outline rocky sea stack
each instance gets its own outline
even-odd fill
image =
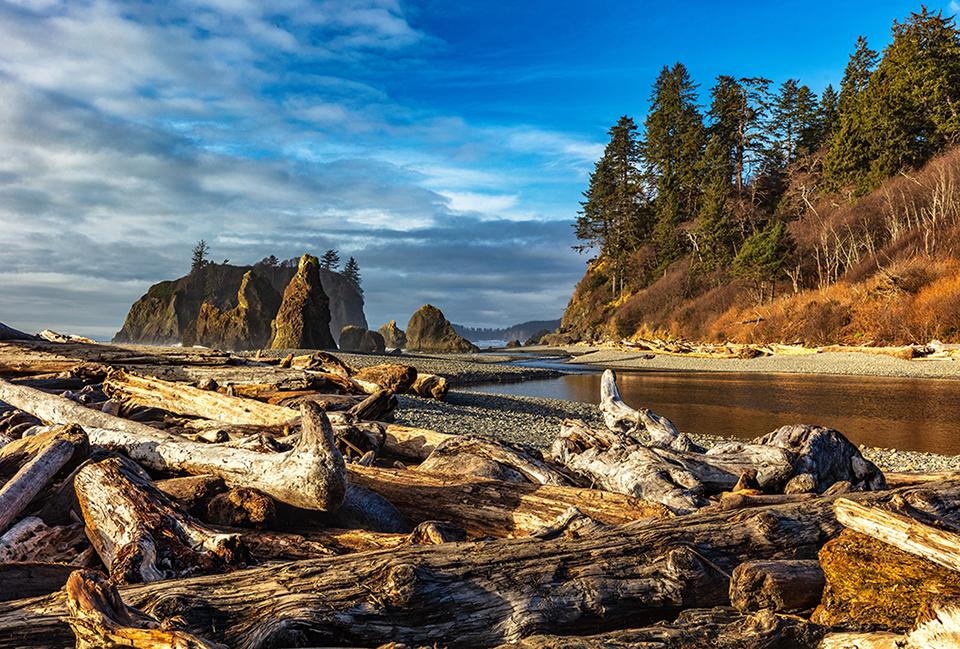
[[[271,324],[278,314],[283,294],[298,272],[300,261],[296,258],[278,263],[261,262],[251,266],[236,266],[228,264],[208,264],[179,279],[157,283],[132,306],[121,329],[114,338],[114,342],[150,344],[169,344],[200,345],[230,350],[250,350],[270,346],[273,335]],[[336,340],[342,328],[348,325],[367,326],[363,308],[363,298],[355,284],[339,273],[318,268],[313,272],[319,276],[319,289],[327,303],[326,316],[329,338],[325,342]]]
[[[273,336],[271,347],[275,349],[315,349],[336,348],[336,344],[330,330],[330,316],[329,301],[322,287],[319,271],[319,260],[314,256],[305,253],[300,259],[297,272],[285,289],[282,301],[272,326]]]
[[[450,323],[439,309],[428,304],[423,306],[414,313],[409,322],[406,330],[407,350],[442,353],[467,353],[480,351],[477,347],[458,334]]]
[[[342,351],[350,351],[376,353],[381,353],[385,352],[385,345],[384,340],[380,333],[352,325],[348,325],[341,330],[339,342]]]
[[[404,331],[398,327],[395,320],[391,320],[377,330],[383,338],[387,348],[397,349],[401,349],[405,348],[407,341],[406,335]]]

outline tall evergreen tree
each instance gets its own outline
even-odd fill
[[[201,238],[194,247],[192,252],[191,273],[195,272],[209,264],[208,258],[209,250],[209,245]]]
[[[807,155],[818,149],[822,142],[823,130],[817,95],[808,86],[803,85],[798,88],[795,113],[797,118],[797,124],[796,145],[793,152],[793,158]]]
[[[831,84],[828,84],[821,95],[818,108],[820,129],[819,141],[823,143],[829,140],[837,127],[839,106],[838,105],[839,97]]]
[[[339,268],[340,262],[339,252],[333,249],[329,249],[321,256],[320,263],[320,267],[329,271],[335,271]]]
[[[697,260],[707,271],[725,266],[732,259],[737,239],[738,231],[732,215],[729,202],[733,189],[730,173],[731,164],[729,144],[720,133],[714,133],[711,137],[704,156],[704,164],[706,184],[696,225],[692,235]]]
[[[877,63],[878,53],[870,48],[866,37],[860,35],[858,39],[853,53],[850,57],[842,79],[838,106],[840,111],[846,113],[853,111],[860,95],[866,88],[869,82],[871,74]]]
[[[652,228],[652,221],[644,186],[636,124],[631,117],[622,116],[609,131],[610,140],[592,175],[575,228],[577,236],[582,242],[578,249],[598,248],[602,257],[611,263],[614,295],[622,292],[625,280],[627,258],[637,245],[648,237]]]
[[[362,296],[363,290],[360,284],[362,280],[358,264],[354,257],[350,256],[345,264],[343,274],[349,281],[353,283],[357,290]]]
[[[680,250],[676,229],[677,225],[696,216],[700,198],[700,163],[705,142],[705,129],[696,101],[696,88],[686,68],[679,62],[671,68],[664,66],[655,83],[651,98],[651,108],[645,123],[644,160],[654,180],[656,192],[655,206],[656,222],[654,233],[659,265],[663,268],[678,255]]]

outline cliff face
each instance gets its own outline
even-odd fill
[[[269,333],[283,293],[297,270],[295,265],[262,266],[237,266],[226,264],[210,264],[196,272],[178,279],[154,284],[131,308],[120,331],[114,337],[113,341],[148,344],[198,344],[233,349],[253,349],[269,344]],[[352,283],[340,274],[319,269],[320,281],[329,302],[331,336],[336,340],[342,328],[347,325],[368,326],[363,309],[363,298]],[[244,278],[249,272],[251,277],[244,289]],[[268,341],[261,344],[264,330]],[[248,298],[240,298],[242,290]],[[240,308],[245,299],[248,306]]]

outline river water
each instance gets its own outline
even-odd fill
[[[833,376],[798,374],[774,374],[710,372],[619,371],[618,382],[624,402],[636,407],[646,407],[669,418],[684,432],[751,438],[769,432],[782,425],[797,423],[821,424],[839,430],[855,443],[882,447],[960,455],[960,380]],[[599,400],[600,372],[579,371],[554,379],[470,387],[469,391],[518,395],[595,403]]]

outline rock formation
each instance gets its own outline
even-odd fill
[[[210,264],[182,278],[157,283],[131,307],[123,326],[113,341],[151,344],[197,344],[228,349],[253,349],[268,344],[271,336],[271,323],[277,313],[282,294],[297,271],[297,259],[270,265],[262,263],[251,266],[235,266],[227,264]],[[335,340],[345,325],[368,326],[363,311],[363,298],[355,285],[339,273],[319,269],[320,281],[329,301],[331,335]],[[254,336],[254,340],[243,340],[239,333],[238,321],[241,293],[247,295],[246,324]],[[257,309],[251,291],[260,299],[262,309]],[[246,275],[251,272],[255,279],[247,280],[247,288],[242,287]]]
[[[395,320],[390,320],[378,330],[384,341],[387,348],[398,349],[403,349],[406,345],[407,341],[405,332],[398,327]]]
[[[0,341],[11,340],[31,340],[37,337],[12,328],[0,323]]]
[[[224,312],[209,303],[202,304],[194,328],[194,339],[196,343],[206,346],[232,350],[259,349],[265,347],[270,341],[272,333],[270,323],[280,304],[280,296],[266,281],[252,271],[248,271],[244,274],[237,296],[238,305],[233,309]]]
[[[371,331],[364,328],[351,325],[348,325],[341,330],[339,341],[340,349],[344,351],[350,351],[380,353],[385,352],[385,345],[383,337],[377,332]]]
[[[409,322],[406,330],[407,338],[406,348],[411,351],[419,351],[445,353],[463,353],[479,351],[477,347],[458,334],[450,323],[439,309],[428,304],[423,306],[414,313]]]
[[[321,283],[318,259],[312,255],[306,254],[301,257],[297,272],[286,287],[281,304],[272,325],[273,335],[271,347],[275,349],[323,349],[336,348],[336,343],[330,331],[330,316],[329,301]]]

